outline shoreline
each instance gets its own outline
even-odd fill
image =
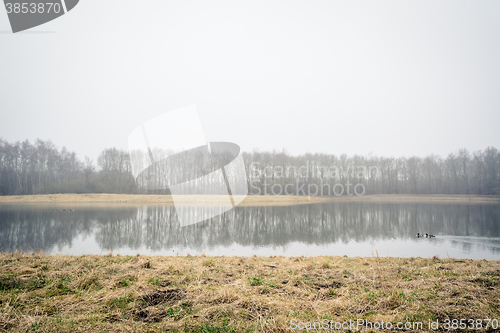
[[[451,203],[472,204],[483,203],[500,204],[500,196],[460,195],[398,195],[388,194],[386,195],[342,196],[335,197],[305,196],[295,196],[249,195],[237,206],[286,206],[308,204],[346,202],[375,202],[398,203]],[[119,205],[135,205],[140,204],[173,206],[174,203],[171,195],[152,195],[146,194],[140,195],[118,194],[47,194],[45,195],[5,196],[0,196],[0,204],[69,204],[92,205],[96,204]],[[227,196],[208,195],[186,195],[177,199],[176,204],[188,206],[204,206],[223,205],[222,203],[227,202]]]
[[[443,325],[446,319],[500,319],[500,261],[442,259],[438,258],[334,257],[223,257],[188,256],[178,257],[153,256],[87,255],[78,256],[10,253],[0,253],[0,330],[29,331],[27,330],[70,332],[83,328],[90,331],[124,331],[145,332],[170,330],[176,332],[293,332],[292,319],[302,323],[327,321],[340,322],[363,320],[373,322],[422,322],[423,326],[415,331],[433,331],[426,326],[429,320]]]

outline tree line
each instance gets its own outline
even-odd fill
[[[256,151],[243,153],[250,194],[286,194],[276,190],[290,185],[289,189],[328,188],[328,194],[333,196],[332,187],[362,184],[366,194],[427,194],[500,195],[500,151],[493,147],[489,147],[484,150],[471,152],[463,148],[445,157],[434,155],[423,157],[392,157],[322,154],[306,154],[295,156],[283,151]],[[179,160],[157,163],[146,170],[136,180],[132,174],[131,160],[128,152],[114,148],[104,149],[99,156],[96,165],[87,156],[83,162],[75,154],[64,147],[60,149],[49,141],[37,140],[33,143],[27,141],[10,143],[0,138],[0,195],[18,195],[64,193],[122,193],[126,194],[149,193],[170,193],[168,187],[172,179],[194,179],[207,170],[214,171],[214,165],[220,167],[229,161],[221,155],[212,157],[217,163],[207,164],[207,155],[198,153],[186,157],[182,164]],[[213,187],[220,187],[220,179],[213,177]],[[302,195],[307,193],[291,190],[293,194]]]
[[[424,157],[381,157],[372,155],[366,156],[355,155],[311,154],[292,156],[284,152],[262,152],[256,151],[244,154],[245,163],[251,184],[250,189],[262,193],[266,190],[270,192],[275,184],[279,184],[283,188],[289,184],[297,183],[296,187],[306,184],[306,188],[314,184],[319,188],[329,185],[331,190],[336,184],[346,185],[349,181],[352,194],[354,185],[361,184],[366,190],[366,194],[419,194],[500,195],[500,151],[493,147],[489,147],[484,150],[472,152],[462,149],[443,158],[437,155],[431,155]],[[289,185],[292,192],[294,187]]]
[[[68,151],[65,147],[58,149],[51,141],[36,140],[33,144],[28,141],[10,143],[0,138],[0,195],[24,195],[66,193],[136,193],[137,187],[134,179],[130,171],[130,161],[127,153],[114,148],[103,150],[98,159],[98,169],[88,157],[83,162],[78,158],[75,152]]]

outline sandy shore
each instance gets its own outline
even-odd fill
[[[77,204],[129,204],[133,205],[137,204],[154,205],[173,205],[173,200],[171,195],[137,195],[115,194],[54,194],[52,195],[3,196],[0,196],[0,204],[4,203],[13,204],[17,203],[22,204],[35,204],[39,203],[48,204],[64,204],[68,203]],[[330,198],[320,197],[310,197],[310,198],[298,196],[249,196],[238,206],[278,206],[327,202],[332,200]],[[213,195],[209,196],[205,195],[187,195],[177,199],[176,204],[203,206],[224,205],[227,201],[227,196],[223,196]]]
[[[354,196],[325,197],[289,196],[256,196],[250,195],[238,206],[284,206],[302,204],[309,204],[335,202],[403,202],[442,203],[487,203],[500,204],[500,196],[485,196],[445,195],[376,195]],[[173,205],[173,201],[171,195],[139,195],[117,194],[51,194],[47,195],[5,196],[0,196],[0,204],[65,204],[69,203],[76,204],[122,204],[169,205]],[[206,206],[219,205],[227,200],[226,196],[187,195],[179,199],[180,204]]]

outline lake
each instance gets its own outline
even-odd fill
[[[157,255],[201,255],[250,256],[254,254],[264,256],[279,255],[292,256],[341,255],[354,256],[431,257],[436,255],[441,258],[500,259],[500,205],[489,204],[390,203],[341,202],[337,203],[300,205],[281,207],[238,207],[217,217],[197,224],[181,227],[177,219],[174,206],[96,206],[4,205],[0,205],[0,251],[42,251],[46,253],[78,255],[86,254]],[[436,238],[416,238],[417,232],[435,234]]]

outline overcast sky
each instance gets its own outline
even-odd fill
[[[140,124],[165,112],[196,104],[208,141],[233,141],[247,151],[257,148],[265,150],[286,148],[291,153],[315,152],[401,156],[437,154],[444,156],[463,147],[473,151],[500,144],[500,1],[178,1],[82,0],[72,11],[53,21],[22,33],[12,35],[6,11],[0,7],[0,137],[10,141],[41,138],[95,159],[102,148],[115,146],[126,150],[129,133]]]

